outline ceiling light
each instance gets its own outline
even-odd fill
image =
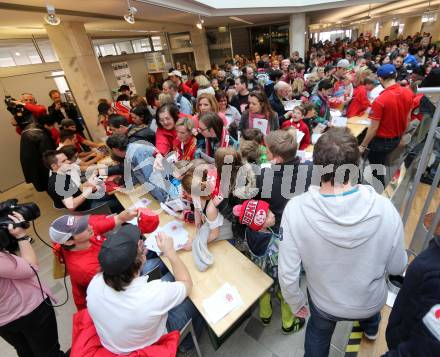
[[[61,21],[59,17],[57,17],[55,13],[55,9],[53,5],[46,5],[47,13],[44,17],[44,19],[47,24],[55,26],[60,24]]]
[[[199,19],[197,23],[196,22],[196,27],[201,30],[203,29],[204,19],[203,20],[200,14],[199,15]]]
[[[229,18],[233,20],[241,22],[252,25],[253,24],[255,24],[251,22],[235,16],[230,16]]]
[[[19,52],[15,52],[15,56],[20,56],[20,53]]]
[[[124,20],[130,24],[134,24],[135,22],[135,14],[137,14],[137,10],[136,8],[131,6],[130,1],[131,0],[127,0],[128,8],[128,14],[124,15]]]

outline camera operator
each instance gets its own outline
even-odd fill
[[[37,119],[38,118],[43,115],[48,113],[47,112],[45,106],[37,104],[35,97],[32,94],[28,93],[24,93],[20,95],[20,100],[11,100],[11,104],[12,103],[18,106],[22,106],[27,110],[32,113],[33,117]]]
[[[0,336],[15,348],[19,357],[57,357],[66,355],[60,349],[58,338],[57,325],[54,309],[50,304],[52,296],[50,290],[44,287],[42,292],[35,273],[33,269],[38,270],[38,260],[24,228],[9,224],[8,229],[11,239],[16,239],[18,246],[18,255],[9,252],[5,246],[0,243]],[[16,224],[24,221],[23,216],[16,212],[7,216]]]

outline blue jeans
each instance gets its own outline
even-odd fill
[[[181,330],[186,324],[192,318],[192,323],[198,339],[203,329],[204,325],[204,321],[197,309],[190,300],[189,298],[186,298],[181,304],[168,311],[167,328],[168,332],[175,330]],[[182,352],[190,350],[194,348],[193,340],[191,335],[188,335],[184,340],[178,349]],[[170,272],[161,278],[162,281],[167,281],[171,282],[175,280],[174,279]]]
[[[330,348],[331,339],[335,328],[338,321],[346,321],[347,319],[335,317],[317,309],[314,305],[309,294],[309,306],[311,315],[307,325],[305,339],[305,353],[304,357],[328,357]],[[361,327],[366,334],[371,335],[375,335],[378,330],[381,317],[379,312],[368,319],[359,320]]]
[[[141,275],[143,276],[148,274],[153,270],[157,268],[159,268],[161,274],[164,275],[168,273],[168,269],[162,261],[154,251],[148,251],[146,256],[147,258],[146,262],[142,268],[141,271]]]

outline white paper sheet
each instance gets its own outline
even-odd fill
[[[335,127],[346,127],[347,125],[347,119],[346,117],[338,116],[334,116],[336,117],[332,117],[332,122]]]
[[[342,115],[341,111],[337,110],[330,110],[330,113],[331,117],[338,117],[342,116]]]
[[[302,104],[303,103],[299,100],[288,100],[283,102],[284,108],[287,111],[291,111],[296,107]]]
[[[157,244],[156,237],[158,233],[163,232],[172,238],[173,240],[175,250],[180,250],[188,242],[189,236],[189,232],[184,228],[184,224],[185,223],[173,220],[164,226],[158,228],[153,232],[148,235],[144,243],[147,249],[153,251],[157,253],[162,253]]]
[[[225,283],[222,287],[218,289],[215,293],[208,298],[203,300],[202,304],[205,311],[208,316],[208,320],[214,325],[231,312],[243,305],[243,302],[239,293],[237,289],[228,283]]]
[[[311,137],[312,144],[315,145],[317,141],[322,134],[313,133]]]
[[[268,123],[268,120],[263,118],[254,118],[253,121],[253,128],[258,129],[265,135],[266,135]]]

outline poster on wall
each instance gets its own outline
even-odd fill
[[[145,56],[147,64],[147,68],[149,73],[160,73],[165,72],[165,56],[160,52],[152,52],[154,53],[149,53],[145,54]]]
[[[122,85],[128,85],[133,93],[134,94],[136,93],[136,89],[133,80],[130,69],[127,62],[119,62],[117,63],[112,63],[112,67],[119,87]]]

